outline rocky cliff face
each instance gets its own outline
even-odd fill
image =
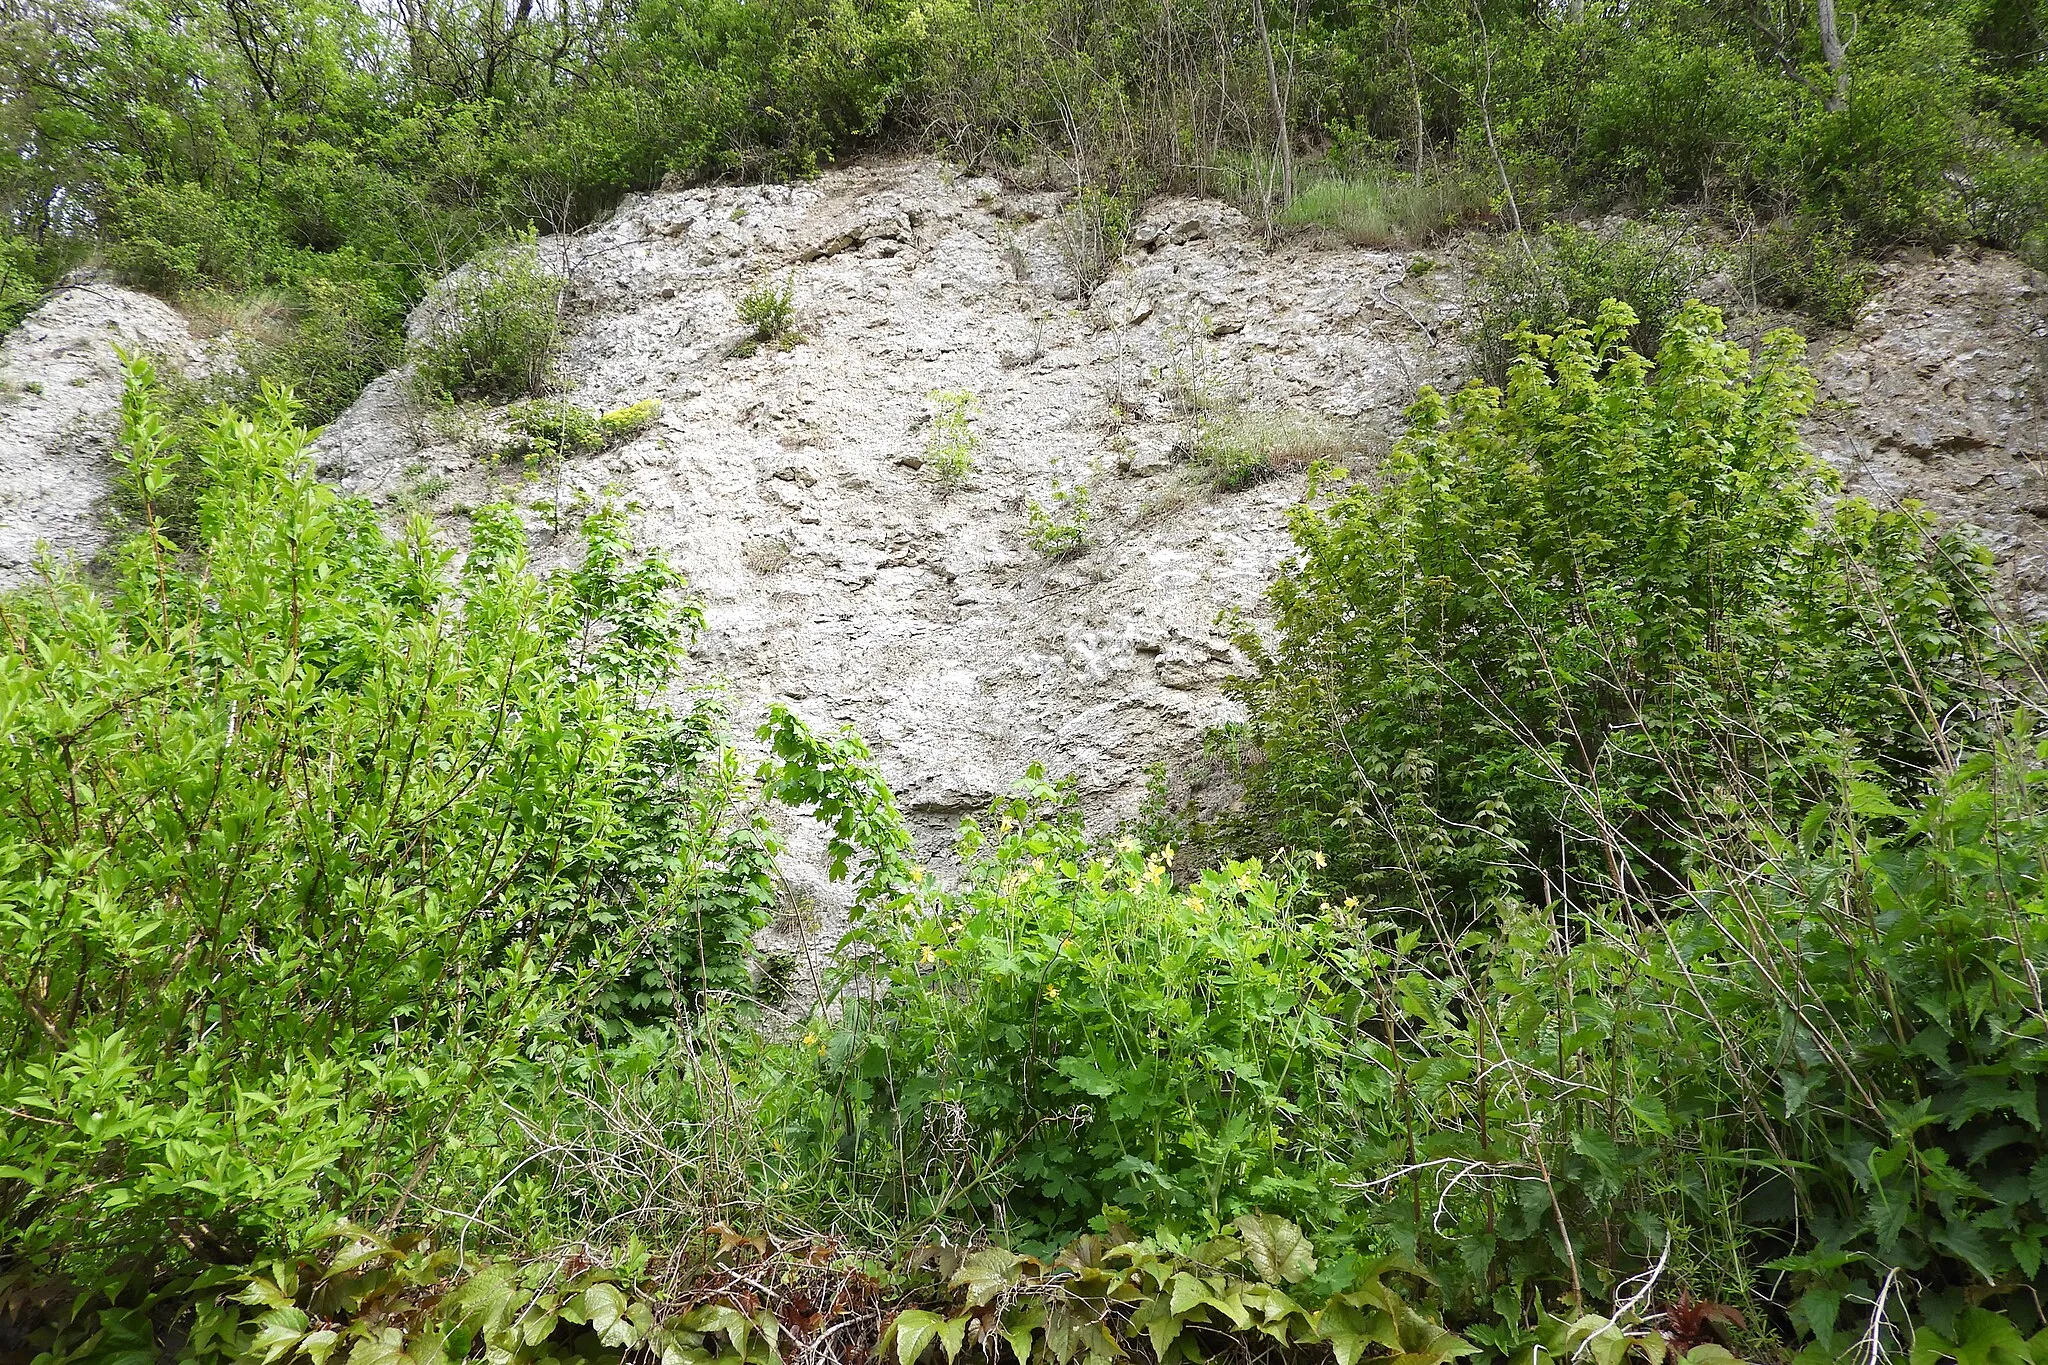
[[[87,275],[60,289],[0,342],[0,590],[32,579],[39,548],[61,558],[88,562],[107,544],[110,522],[107,504],[114,468],[110,459],[117,437],[122,370],[116,348],[150,353],[186,369],[205,363],[184,319],[166,303]]]
[[[531,508],[543,560],[565,553],[548,530],[579,497],[616,496],[639,504],[642,540],[669,553],[705,600],[710,628],[695,653],[695,682],[724,685],[742,730],[778,699],[819,725],[853,724],[866,738],[931,843],[1035,762],[1073,779],[1096,821],[1132,814],[1154,764],[1200,784],[1202,734],[1235,716],[1222,684],[1238,666],[1226,614],[1256,622],[1263,589],[1290,552],[1286,516],[1305,489],[1297,466],[1236,491],[1219,491],[1197,455],[1202,431],[1244,434],[1245,414],[1282,413],[1249,435],[1365,469],[1420,383],[1456,379],[1464,252],[1399,253],[1290,242],[1270,251],[1235,211],[1208,201],[1155,202],[1099,287],[1084,292],[1057,202],[917,159],[843,169],[798,186],[706,189],[633,197],[602,225],[542,245],[572,281],[568,398],[593,409],[659,398],[659,423],[626,446],[536,474],[494,463],[408,412],[399,376],[381,379],[317,446],[324,470],[346,490],[432,513],[459,538],[466,508],[507,495]],[[1986,530],[2028,610],[2048,610],[2048,494],[2038,467],[2048,436],[2048,281],[2006,256],[1957,254],[1899,262],[1855,329],[1813,347],[1824,395],[1809,435],[1855,489],[1881,499],[1913,496]],[[60,294],[5,344],[10,420],[0,438],[0,570],[19,580],[35,538],[89,555],[117,391],[109,340],[117,333],[177,353],[190,346],[176,317],[154,301],[97,287]],[[972,393],[978,442],[973,475],[953,490],[924,468],[939,391]],[[803,342],[734,355],[741,293],[793,283]],[[1051,560],[1030,543],[1030,506],[1080,482],[1091,490],[1087,549]]]

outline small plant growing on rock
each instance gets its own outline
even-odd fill
[[[1029,500],[1027,506],[1028,526],[1025,538],[1033,548],[1050,560],[1070,558],[1086,549],[1090,494],[1088,484],[1079,482],[1064,486],[1055,481],[1049,501]]]
[[[659,401],[651,399],[599,415],[565,401],[540,398],[512,406],[504,419],[512,437],[499,449],[501,457],[538,464],[573,455],[592,454],[613,447],[648,427],[660,410]]]
[[[1131,204],[1123,197],[1092,187],[1081,193],[1061,217],[1054,239],[1063,265],[1083,299],[1087,297],[1113,273],[1119,262],[1133,225]]]
[[[736,311],[740,322],[750,329],[750,333],[731,353],[738,358],[751,355],[766,344],[788,349],[804,340],[796,330],[793,274],[779,287],[771,281],[741,296]]]
[[[1355,434],[1337,424],[1302,413],[1249,413],[1233,411],[1201,420],[1196,430],[1195,454],[1220,492],[1246,488],[1282,470],[1305,468],[1316,461],[1356,451],[1360,445]]]
[[[646,430],[660,414],[661,406],[659,399],[648,399],[608,411],[598,419],[609,444],[618,444]]]
[[[973,472],[980,439],[971,426],[979,411],[974,393],[965,390],[933,391],[930,398],[938,409],[932,419],[923,454],[923,469],[945,489],[955,489],[965,485]]]
[[[552,384],[564,337],[561,310],[564,280],[542,262],[536,242],[530,237],[482,258],[439,286],[429,300],[429,324],[409,348],[414,398],[431,405],[471,399],[499,402],[544,394]]]

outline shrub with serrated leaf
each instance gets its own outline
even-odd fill
[[[1323,849],[1348,878],[1409,898],[1411,875],[1442,888],[1504,877],[1534,900],[1572,886],[1628,894],[1680,884],[1692,836],[1718,828],[1735,809],[1795,820],[1845,769],[1908,790],[1938,762],[1944,717],[1968,716],[1992,658],[1988,556],[1963,533],[1939,534],[1925,511],[1830,499],[1836,483],[1797,433],[1813,393],[1797,336],[1774,332],[1756,357],[1725,339],[1717,311],[1693,303],[1674,320],[1655,364],[1625,347],[1635,314],[1610,300],[1593,326],[1522,335],[1505,390],[1474,384],[1449,400],[1426,387],[1409,413],[1413,426],[1377,477],[1293,516],[1301,557],[1273,589],[1277,638],[1245,640],[1260,670],[1245,692],[1263,762],[1250,771],[1261,842]]]

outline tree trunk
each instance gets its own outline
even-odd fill
[[[1849,78],[1846,62],[1846,43],[1840,38],[1834,0],[1816,0],[1822,56],[1834,79],[1834,88],[1827,101],[1828,111],[1838,111],[1845,107]]]
[[[1282,186],[1281,203],[1286,204],[1294,197],[1294,173],[1290,125],[1286,103],[1279,79],[1265,9],[1266,0],[1253,0],[1259,38],[1263,49],[1271,99],[1278,130],[1277,138],[1281,164]]]

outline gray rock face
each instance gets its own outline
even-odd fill
[[[1197,778],[1202,733],[1238,715],[1222,686],[1242,666],[1222,617],[1257,622],[1266,585],[1292,551],[1285,524],[1305,477],[1287,468],[1241,492],[1216,492],[1192,455],[1199,433],[1239,412],[1291,411],[1322,425],[1328,447],[1362,469],[1422,382],[1451,383],[1461,371],[1462,251],[1435,253],[1437,269],[1411,273],[1411,253],[1261,243],[1238,212],[1208,200],[1151,204],[1116,270],[1089,292],[1068,267],[1058,202],[916,159],[835,171],[802,186],[694,189],[632,198],[606,223],[543,247],[573,282],[569,398],[598,409],[659,397],[661,422],[631,445],[536,476],[482,466],[473,451],[415,440],[396,375],[379,382],[322,440],[322,457],[346,487],[385,499],[439,487],[439,509],[509,494],[549,510],[607,492],[640,504],[642,539],[672,555],[705,599],[710,628],[695,657],[699,679],[727,685],[742,731],[774,700],[825,726],[852,723],[868,740],[930,846],[1035,761],[1072,780],[1099,824],[1132,814],[1155,763]],[[2008,256],[1955,254],[1899,263],[1857,328],[1813,348],[1823,396],[1808,435],[1856,490],[1883,502],[1914,496],[1991,538],[2027,611],[2048,611],[2048,491],[2040,488],[2048,282]],[[750,288],[793,282],[804,341],[735,358],[737,299]],[[1052,561],[1031,548],[1030,506],[1079,481],[1091,489],[1088,549]],[[933,478],[931,440],[940,391],[974,395],[975,472],[956,490]]]
[[[575,341],[564,366],[571,400],[598,410],[658,397],[663,417],[633,443],[529,479],[449,444],[412,445],[397,378],[383,380],[321,440],[320,456],[346,488],[390,499],[431,480],[440,509],[506,495],[551,506],[606,492],[640,504],[639,536],[670,555],[704,599],[710,627],[695,656],[700,679],[725,683],[741,730],[778,700],[819,726],[855,725],[931,843],[1038,762],[1074,781],[1092,817],[1107,824],[1134,811],[1150,765],[1198,758],[1202,732],[1237,715],[1221,684],[1240,665],[1219,612],[1257,613],[1274,569],[1290,551],[1285,518],[1303,492],[1303,471],[1286,468],[1242,491],[1218,493],[1191,454],[1195,430],[1240,408],[1295,410],[1321,420],[1325,446],[1362,468],[1420,382],[1449,378],[1459,357],[1406,316],[1452,317],[1456,289],[1408,283],[1406,255],[1367,251],[1266,251],[1234,210],[1202,200],[1154,204],[1123,267],[1086,300],[1063,263],[1056,203],[918,161],[839,171],[803,186],[702,189],[632,198],[605,224],[542,247],[570,275]],[[737,299],[750,288],[793,281],[803,342],[735,358]],[[1057,560],[1032,548],[1030,507],[1079,482],[1090,488],[1087,549]],[[951,490],[929,468],[938,392],[973,394],[974,470]]]
[[[1450,383],[1460,371],[1461,251],[1433,252],[1440,269],[1412,274],[1410,253],[1262,244],[1237,212],[1210,201],[1166,200],[1149,206],[1120,265],[1090,293],[1068,268],[1058,202],[910,159],[838,170],[799,186],[693,189],[630,198],[609,221],[543,246],[572,282],[568,398],[597,410],[658,397],[662,418],[624,447],[533,473],[481,459],[476,433],[434,428],[409,409],[398,374],[376,382],[315,448],[329,478],[387,504],[429,510],[459,539],[465,506],[509,496],[528,508],[543,564],[570,552],[551,532],[578,499],[611,495],[639,505],[639,536],[685,569],[708,608],[692,681],[724,685],[742,733],[776,700],[823,727],[851,722],[873,746],[929,847],[1036,761],[1074,781],[1097,823],[1132,814],[1154,763],[1199,778],[1201,734],[1237,716],[1222,684],[1241,667],[1224,612],[1257,624],[1265,585],[1292,551],[1285,524],[1305,477],[1292,467],[1238,492],[1216,492],[1193,454],[1197,436],[1239,412],[1292,411],[1319,425],[1321,451],[1362,470],[1421,382]],[[2048,614],[2048,494],[2039,465],[2048,431],[2048,281],[2008,256],[1960,253],[1898,262],[1857,326],[1812,348],[1823,396],[1808,435],[1855,489],[1881,501],[1911,496],[1985,531],[2029,613]],[[92,282],[62,291],[0,346],[0,585],[22,581],[38,541],[82,558],[97,550],[120,392],[112,340],[200,363],[182,319],[155,299]],[[742,293],[793,281],[803,342],[735,357]],[[1090,489],[1087,549],[1055,560],[1032,547],[1030,506],[1080,482]],[[957,490],[939,482],[932,463],[938,392],[973,394],[974,471]]]
[[[1853,331],[1815,345],[1812,358],[1822,401],[1806,429],[1812,446],[1842,471],[1846,488],[1881,504],[1917,498],[1947,521],[1973,524],[2002,563],[2019,609],[2028,617],[2048,616],[2048,479],[2041,462],[2048,453],[2048,278],[2005,254],[1958,252],[1888,266],[1886,287],[1864,308]]]
[[[59,560],[88,561],[104,546],[109,531],[105,504],[113,471],[109,456],[118,437],[122,372],[115,346],[162,356],[182,367],[204,363],[184,318],[161,301],[86,275],[59,289],[0,342],[0,589],[18,586],[34,577],[37,554],[46,551]]]

